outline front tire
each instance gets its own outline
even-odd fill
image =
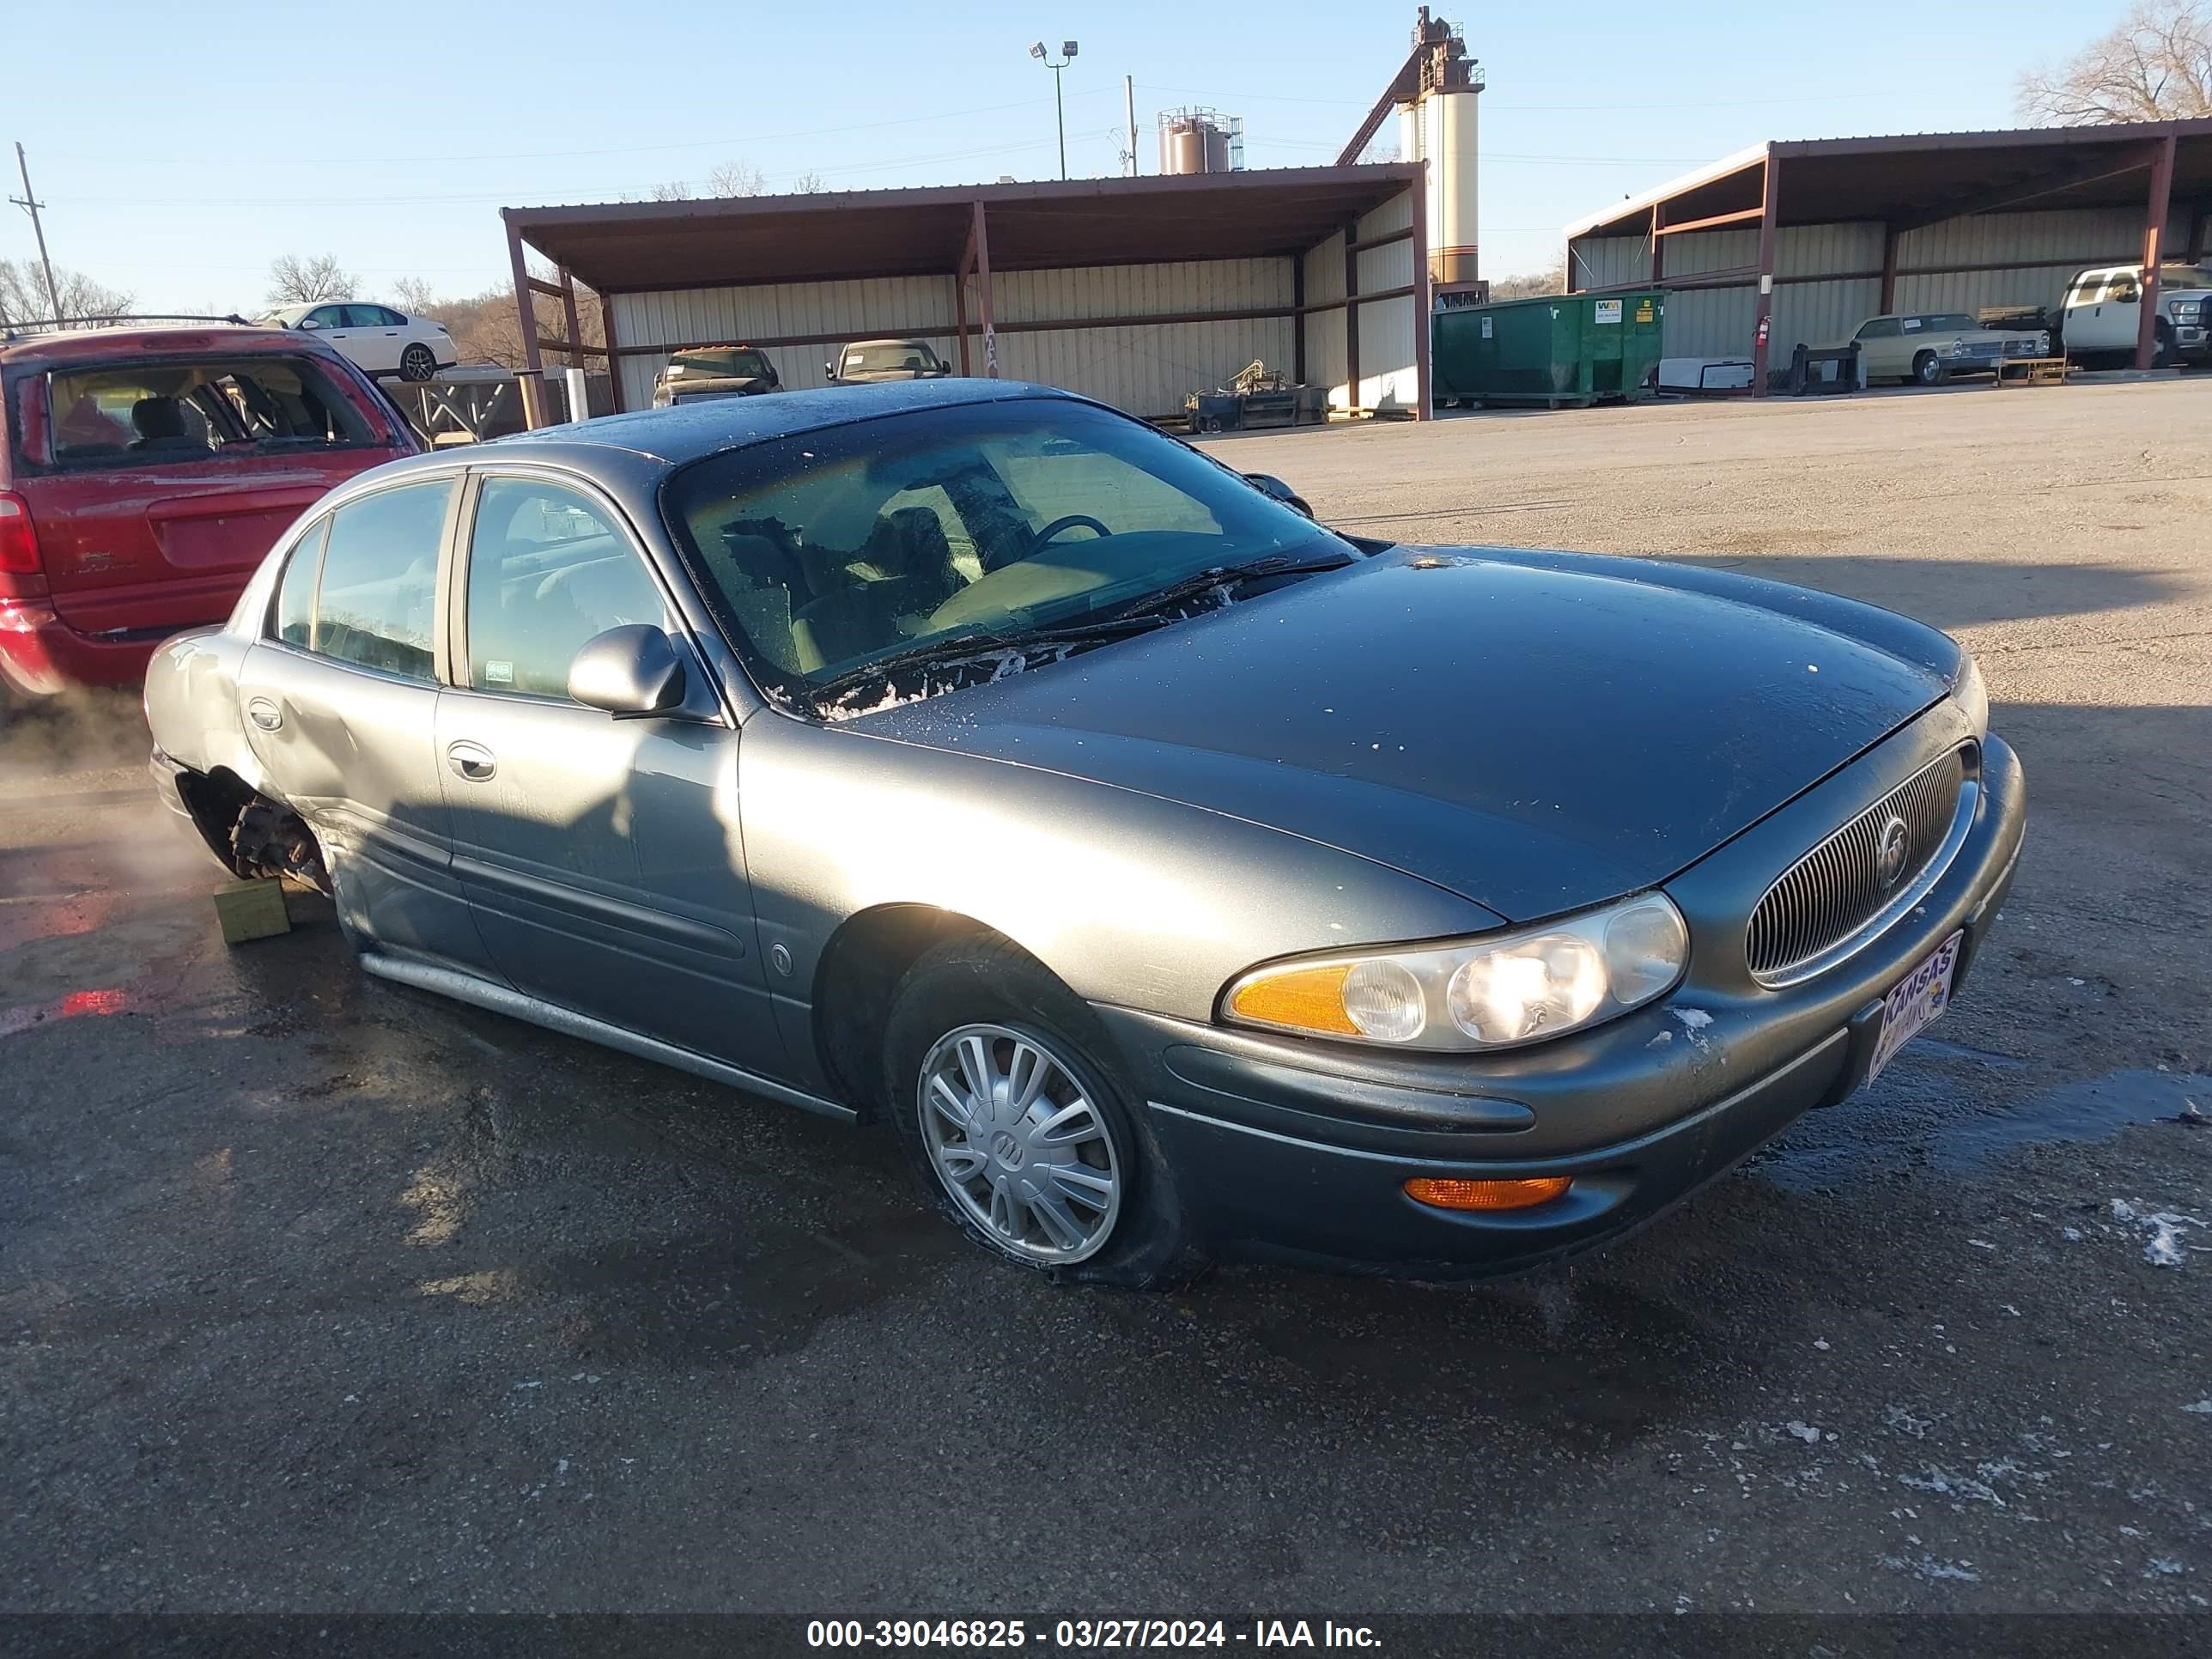
[[[437,367],[434,352],[427,346],[418,343],[409,345],[403,352],[400,362],[400,373],[404,380],[416,383],[427,382],[434,377]]]
[[[974,1238],[1006,1259],[1054,1278],[1140,1288],[1158,1288],[1187,1272],[1188,1235],[1165,1165],[1109,1060],[1110,1043],[1089,1008],[1016,946],[1004,940],[959,939],[927,951],[896,988],[884,1041],[885,1096],[896,1131],[933,1197]]]
[[[1948,367],[1932,352],[1923,351],[1917,356],[1913,363],[1912,377],[1915,382],[1923,387],[1932,387],[1943,384],[1948,378]]]
[[[2154,320],[2151,368],[2162,369],[2176,367],[2179,361],[2173,329],[2165,319],[2161,318]]]

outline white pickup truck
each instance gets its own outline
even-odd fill
[[[2132,356],[2136,346],[2142,312],[2142,266],[2138,264],[2085,269],[2069,282],[2056,319],[2066,355],[2080,362]],[[2212,270],[2185,264],[2165,264],[2160,267],[2154,330],[2154,367],[2168,367],[2212,357]]]

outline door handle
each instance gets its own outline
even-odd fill
[[[265,732],[275,732],[283,726],[283,714],[277,705],[267,698],[257,696],[250,700],[246,707],[248,717],[257,727]]]
[[[496,769],[495,759],[489,750],[473,742],[459,741],[448,745],[447,753],[449,767],[458,775],[470,781],[489,781],[495,775]]]

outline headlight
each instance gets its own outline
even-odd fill
[[[1688,955],[1688,931],[1675,905],[1662,893],[1650,892],[1601,909],[1541,926],[1433,947],[1376,951],[1265,964],[1233,981],[1222,999],[1222,1014],[1229,1023],[1384,1045],[1455,1051],[1487,1050],[1540,1042],[1601,1023],[1663,994],[1679,981]]]
[[[1985,735],[1988,728],[1989,702],[1985,684],[1977,661],[1971,654],[1965,654],[1960,672],[1954,685],[1952,695],[1966,714],[1977,736]]]
[[[2171,313],[2177,319],[2196,319],[2200,311],[2200,302],[2192,301],[2176,301],[2170,304]]]

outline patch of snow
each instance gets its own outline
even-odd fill
[[[1923,1551],[1917,1561],[1909,1561],[1898,1556],[1887,1555],[1878,1558],[1880,1564],[1893,1571],[1909,1571],[1928,1583],[1946,1580],[1978,1583],[1980,1576],[1969,1561],[1943,1561]]]
[[[1784,1425],[1788,1433],[1808,1443],[1817,1443],[1820,1438],[1821,1431],[1816,1427],[1799,1420],[1794,1419]]]
[[[1812,1346],[1817,1350],[1824,1352],[1829,1351],[1830,1344],[1824,1339],[1816,1339]]]
[[[1899,1475],[1899,1482],[1912,1489],[1930,1492],[1944,1496],[1984,1501],[1999,1508],[2008,1507],[2003,1499],[1987,1482],[1970,1477],[1955,1474],[1931,1465],[1923,1465],[1925,1473],[1923,1476]]]
[[[2202,1414],[2212,1414],[2212,1396],[2185,1406],[2179,1409],[2188,1413]]]
[[[2154,1558],[2148,1564],[2143,1576],[2147,1577],[2178,1575],[2185,1571],[2185,1568],[2180,1561],[2169,1558]]]
[[[1999,1247],[1994,1243],[1977,1238],[1970,1238],[1966,1241],[1971,1246],[1986,1250],[1996,1251]]]
[[[2210,1247],[2185,1243],[2184,1231],[2208,1226],[2203,1218],[2170,1211],[2146,1212],[2135,1201],[2115,1198],[2109,1201],[2113,1220],[2134,1225],[2148,1233],[2142,1253],[2149,1265],[2178,1268],[2185,1265],[2186,1252],[2212,1250]]]
[[[1917,1438],[1924,1438],[1932,1420],[1916,1417],[1902,1407],[1892,1405],[1884,1409],[1885,1422],[1893,1430]]]
[[[1646,1047],[1654,1048],[1666,1046],[1671,1043],[1673,1035],[1670,1031],[1661,1030],[1647,1042]]]

